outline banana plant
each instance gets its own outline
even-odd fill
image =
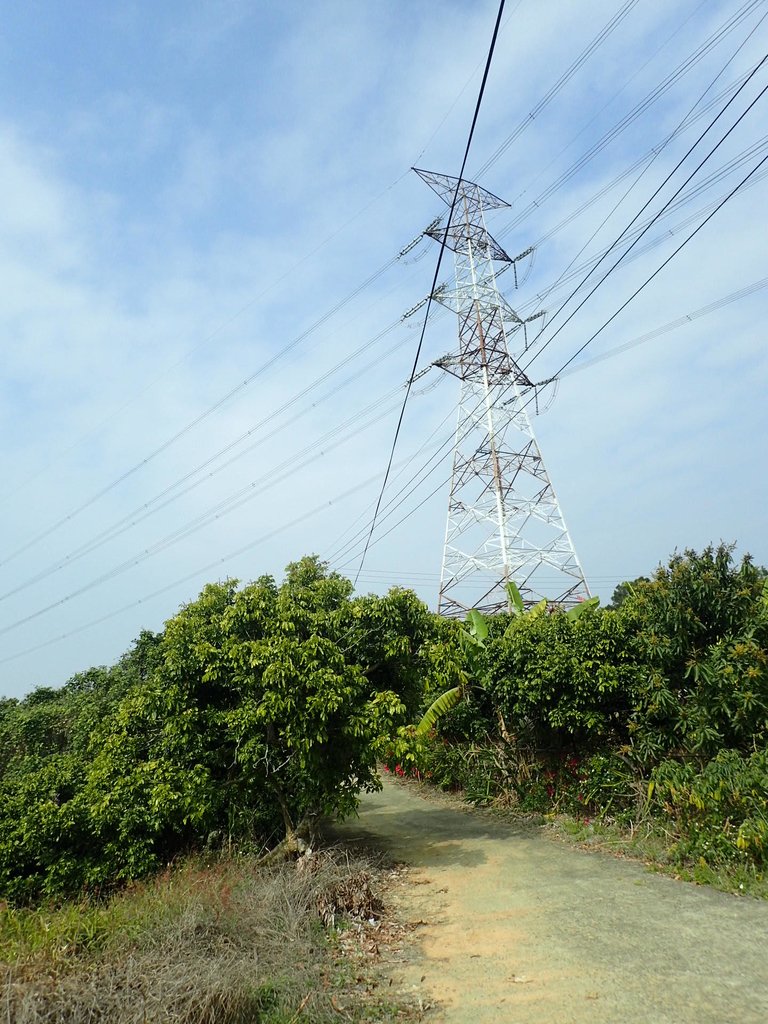
[[[488,634],[488,626],[485,618],[479,611],[473,609],[468,612],[465,626],[460,626],[459,639],[467,668],[462,682],[441,694],[433,701],[416,728],[417,734],[424,734],[434,727],[438,720],[459,703],[466,695],[471,679],[477,679],[482,672],[481,652],[483,651]]]
[[[522,618],[529,620],[546,614],[549,604],[546,598],[540,601],[529,609],[526,608],[519,590],[515,583],[511,581],[506,584],[508,598],[509,612],[513,618],[513,622],[507,630],[513,628],[515,622]],[[589,608],[596,607],[599,603],[599,597],[595,596],[580,602],[565,612],[566,618],[573,620],[577,619]]]

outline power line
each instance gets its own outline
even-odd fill
[[[429,314],[446,244],[448,237],[461,182],[466,166],[477,122],[492,61],[505,4],[505,0],[501,0],[487,57],[483,76],[471,124],[459,175],[441,241],[423,323],[406,392],[396,427],[390,454],[366,546],[363,552],[358,570],[358,575],[364,564],[368,544],[375,528],[376,520],[390,472],[410,392],[412,382],[417,368],[426,331]]]
[[[536,355],[528,360],[524,370],[550,345],[571,320],[590,299],[616,268],[640,241],[644,235],[658,219],[675,201],[689,182],[714,155],[768,89],[768,84],[752,101],[710,151],[697,165],[660,210],[651,218],[632,244],[615,262],[578,306],[573,309],[553,335],[540,347]],[[561,304],[555,313],[553,318],[559,315],[573,296],[582,289],[599,265],[609,255],[639,218],[686,161],[700,141],[710,132],[743,90],[752,80],[768,59],[767,53],[754,70],[730,98],[722,109],[689,147],[687,151],[642,206],[579,284]]]
[[[628,197],[674,137],[692,120],[694,112],[732,63],[766,18],[768,11],[757,21],[678,124],[674,131],[670,133],[660,146],[655,148],[650,162],[644,165],[635,179],[559,276],[563,278],[620,206]],[[716,116],[652,195],[597,262],[589,270],[586,276],[576,287],[569,297],[565,299],[549,321],[549,326],[607,256],[614,247],[618,246],[622,239],[702,139],[739,94],[759,68],[759,63],[744,80]],[[626,256],[631,248],[622,255]]]
[[[609,358],[719,309],[725,305],[742,299],[768,286],[768,278],[763,278],[742,289],[738,290],[635,339],[574,368],[571,372],[576,372],[604,359]],[[0,660],[0,665],[58,642],[101,623],[143,603],[193,578],[201,573],[242,553],[243,549],[239,549],[148,595],[117,610],[43,643]],[[435,456],[431,457],[410,479],[398,493],[404,497],[398,501],[396,497],[390,504],[389,510],[384,518],[389,518],[441,464],[442,459],[405,494],[406,489],[426,468]],[[449,481],[447,477],[411,510],[376,540],[373,545],[390,534],[414,514]],[[345,545],[336,553],[328,556],[329,560],[338,564],[342,568],[354,560],[355,556],[351,552],[344,562],[340,561],[355,543],[354,539]],[[287,529],[305,520],[325,508],[325,503],[279,530]],[[440,578],[438,573],[411,572],[411,578],[418,577],[424,582]],[[633,577],[632,573],[626,573],[619,577],[590,577],[593,582],[612,581]],[[352,490],[359,491],[376,479],[375,474]],[[274,536],[274,532],[253,542],[250,546],[260,543]],[[403,460],[402,467],[408,467],[412,462],[413,456]],[[385,570],[366,570],[369,577]],[[326,504],[332,504],[352,493],[347,493]],[[365,530],[360,530],[357,536],[361,538]],[[453,443],[452,434],[447,443]]]
[[[401,324],[405,318],[401,317],[362,345],[309,385],[244,433],[165,488],[153,498],[143,503],[91,539],[32,577],[0,596],[0,601],[70,565],[75,561],[125,532],[153,514],[152,509],[167,495],[246,439],[271,422],[275,416],[285,411]],[[301,411],[211,472],[153,510],[158,511],[207,480],[293,423],[297,417],[306,414],[309,408]],[[743,152],[673,204],[669,210],[678,208],[682,203],[752,155],[762,142]],[[340,389],[361,376],[365,371],[380,361],[379,357],[335,387],[313,403],[312,408],[337,393]],[[405,339],[392,348],[386,355],[405,344]]]
[[[422,483],[434,473],[451,453],[455,444],[461,443],[473,430],[469,426],[463,433],[457,434],[457,431],[452,431],[447,438],[430,457],[430,458],[417,469],[401,488],[397,495],[393,496],[385,507],[387,511],[381,519],[385,520],[396,511],[398,507],[420,487]],[[374,525],[371,519],[371,523],[359,530],[341,549],[328,557],[334,559],[342,557],[361,540],[367,531],[370,540],[369,526]],[[514,383],[510,383],[499,393],[499,399],[509,394],[514,388]],[[481,398],[472,409],[473,414],[486,403]],[[437,457],[438,460],[429,472],[424,471]],[[406,489],[413,483],[414,484],[406,494]]]
[[[748,182],[768,160],[767,154],[718,204],[715,208],[662,263],[597,331],[580,346],[553,377],[557,378],[633,300],[674,258],[736,193],[745,186]],[[450,477],[444,480],[388,530],[377,538],[376,543],[395,530],[413,515],[442,488],[448,484]],[[388,515],[392,515],[403,502],[396,502]],[[533,396],[521,406],[521,411],[533,402]],[[424,477],[419,484],[432,474],[438,466],[434,466]],[[414,488],[406,497],[413,493]]]
[[[206,526],[260,496],[270,487],[294,476],[297,468],[302,468],[301,464],[297,465],[296,458],[305,457],[304,466],[316,461],[318,448],[326,444],[323,454],[360,435],[361,431],[370,427],[391,413],[400,405],[399,401],[383,408],[379,399],[363,411],[375,413],[363,427],[355,424],[362,414],[357,414],[339,427],[335,428],[296,455],[292,455],[263,477],[250,482],[193,519],[180,526],[151,545],[141,550],[60,598],[0,628],[0,636],[34,620],[111,580],[195,533]],[[341,429],[355,426],[334,443],[330,443]],[[271,480],[271,476],[281,470],[283,475]]]
[[[680,194],[685,187],[726,140],[768,90],[767,84],[750,103],[737,119],[700,162],[631,244],[621,255],[560,326],[537,351],[523,369],[528,368],[554,340],[614,271],[655,222]],[[630,228],[676,172],[698,144],[724,113],[757,71],[768,59],[767,53],[744,84],[707,127],[622,232],[618,238],[602,257],[600,262],[609,254],[626,230]],[[589,271],[589,273],[559,308],[558,314],[586,281],[598,264]]]
[[[622,84],[616,91],[610,90],[610,97],[601,107],[597,109],[570,140],[537,175],[537,179],[557,162],[560,158],[584,133],[615,101],[618,96],[625,91],[630,83],[636,79],[655,58],[664,49],[673,41],[708,0],[701,0],[697,8],[691,11],[675,30],[641,65],[637,66],[631,75],[622,79]],[[482,176],[496,160],[495,156],[488,163],[477,175]],[[529,190],[525,188],[516,196],[513,205]]]
[[[195,489],[295,423],[297,419],[312,411],[386,359],[408,342],[407,336],[328,391],[282,423],[265,433],[258,434],[261,429],[268,426],[282,413],[289,409],[373,345],[384,338],[403,322],[402,316],[291,398],[214,454],[210,456],[152,497],[121,517],[91,538],[39,572],[0,595],[0,602],[76,562],[81,558],[121,535]],[[202,477],[197,475],[254,434],[259,435],[257,440],[222,463]],[[399,386],[392,394],[399,393]],[[181,486],[191,480],[187,487]]]
[[[631,253],[626,262],[631,263],[653,250],[691,224],[697,222],[715,207],[723,196],[721,195],[714,200],[697,209],[693,213],[665,229],[662,233]],[[523,304],[518,310],[522,312],[540,305],[551,293],[567,285],[587,268],[595,264],[607,249],[603,249],[580,264],[561,279],[535,295],[534,298]],[[665,210],[659,220],[664,219],[689,201],[684,194],[680,199]],[[643,222],[632,232],[628,233],[623,240],[623,244],[628,244],[646,227],[652,218]],[[768,172],[764,171],[754,176],[742,191],[746,191],[767,177]],[[697,186],[692,192],[698,191],[701,186]]]
[[[475,174],[476,179],[482,178],[493,164],[503,155],[573,77],[600,46],[612,33],[636,5],[639,0],[627,0],[584,49],[575,60],[560,76],[547,92],[507,137]]]
[[[280,283],[290,278],[295,271],[319,252],[407,177],[410,172],[409,168],[383,188],[314,247],[307,252],[251,299],[222,321],[199,342],[188,349],[182,357],[169,365],[123,404],[65,448],[59,451],[55,457],[4,495],[0,501],[7,500],[40,476],[56,461],[68,454],[115,419],[139,398],[181,365],[194,353],[207,345]],[[419,153],[420,158],[437,135],[468,86],[477,69],[475,69],[450,106],[448,110]],[[515,11],[523,1],[518,0]]]
[[[185,583],[221,565],[270,540],[281,533],[293,528],[366,487],[377,479],[378,474],[374,474],[331,499],[321,503],[305,513],[236,549],[208,563],[139,599],[90,621],[63,634],[0,659],[1,665],[33,653],[101,624]]]
[[[263,363],[258,368],[174,434],[169,437],[143,458],[102,488],[19,547],[4,556],[0,563],[3,566],[47,537],[80,514],[148,464],[229,402],[317,330],[389,269],[397,263],[398,255],[387,262],[319,318],[309,327]]]
[[[553,182],[514,217],[497,236],[501,238],[515,229],[541,207],[544,203],[642,115],[648,111],[674,84],[691,71],[714,47],[731,33],[763,0],[749,0],[732,17],[728,19],[623,117],[610,128]]]
[[[703,228],[715,215],[749,180],[768,160],[768,153],[759,162],[714,209],[637,289],[630,296],[608,320],[583,343],[561,367],[555,376],[559,376],[599,335],[630,303],[671,261]]]
[[[762,289],[768,287],[768,276],[741,289],[731,293],[702,307],[654,329],[629,341],[582,362],[568,370],[560,372],[559,376],[564,376],[579,372],[603,361],[607,360],[689,324],[722,308],[727,305],[747,297]]]
[[[201,414],[139,462],[122,474],[101,490],[92,495],[85,501],[25,543],[5,556],[0,565],[4,565],[39,542],[73,519],[142,468],[240,392],[290,350],[325,322],[342,307],[388,269],[395,261],[391,260],[371,276],[367,280],[279,353]],[[631,5],[626,5],[622,10],[626,13]]]
[[[155,511],[159,511],[171,502],[185,495],[292,424],[295,420],[335,394],[405,343],[405,338],[383,356],[377,358],[336,386],[315,402],[263,436],[253,444],[171,498],[155,507],[166,496],[272,421],[274,417],[285,411],[404,322],[402,316],[365,343],[256,424],[162,490],[150,500],[143,503],[88,541],[40,572],[0,596],[1,601],[60,570],[145,520]],[[685,193],[678,202],[671,205],[670,212],[734,168],[738,166],[765,144],[765,140],[761,140],[712,174],[699,185]],[[557,285],[548,287],[544,295]],[[652,223],[652,218],[641,226]]]

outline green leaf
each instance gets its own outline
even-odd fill
[[[473,653],[479,648],[483,646],[482,641],[476,636],[463,627],[460,627],[458,635],[461,648],[466,653]]]
[[[525,612],[525,606],[518,588],[514,582],[509,581],[506,586],[509,603],[509,610],[510,614],[517,617],[522,616]]]
[[[481,641],[485,640],[488,635],[488,625],[483,615],[474,608],[467,613],[467,621],[469,624],[469,630],[472,636]]]
[[[435,725],[438,720],[450,710],[457,705],[462,698],[464,691],[464,686],[457,686],[441,694],[432,704],[419,723],[416,729],[417,734],[422,734],[427,732]]]
[[[577,604],[566,613],[566,617],[572,620],[578,619],[588,608],[593,608],[599,605],[599,596],[594,596]]]

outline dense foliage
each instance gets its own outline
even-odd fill
[[[482,686],[466,690],[465,699],[440,716],[435,733],[421,751],[421,770],[442,785],[461,785],[473,799],[514,798],[527,809],[572,811],[630,822],[656,814],[675,830],[679,858],[768,864],[768,586],[765,572],[746,557],[736,564],[731,547],[722,546],[677,554],[650,579],[640,579],[622,589],[613,609],[590,608],[575,618],[554,607],[546,613],[495,617],[479,655]],[[456,661],[463,660],[459,639],[452,645]]]
[[[0,700],[0,897],[14,902],[104,888],[145,875],[187,850],[218,847],[233,840],[263,851],[292,840],[320,814],[349,813],[361,791],[378,787],[377,761],[415,768],[442,786],[461,786],[474,801],[504,799],[526,810],[563,811],[625,823],[651,819],[664,822],[682,862],[768,864],[768,585],[765,572],[724,546],[676,555],[652,576],[624,586],[609,609],[590,602],[568,612],[544,603],[527,610],[512,587],[510,613],[487,620],[473,611],[465,624],[433,616],[410,591],[394,590],[384,597],[353,597],[351,583],[310,557],[290,565],[281,584],[266,576],[242,588],[233,581],[209,585],[157,634],[144,632],[117,665],[80,672],[59,690],[40,688],[22,701]]]
[[[131,652],[112,669],[95,669],[75,677],[60,690],[40,689],[21,702],[5,701],[0,708],[0,895],[16,900],[101,887],[144,875],[189,848],[239,839],[267,848],[317,814],[350,812],[360,791],[377,786],[376,764],[391,736],[415,714],[428,665],[421,654],[431,637],[432,619],[424,605],[408,591],[393,591],[386,598],[351,599],[352,585],[311,557],[289,566],[282,586],[268,576],[239,589],[234,581],[212,585],[168,622],[162,635],[142,634]]]

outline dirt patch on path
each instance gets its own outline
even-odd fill
[[[383,792],[364,797],[359,819],[337,828],[344,841],[378,847],[411,867],[406,885],[396,894],[403,916],[418,926],[421,941],[415,961],[397,969],[396,984],[442,1006],[432,1019],[452,1024],[583,1024],[764,1024],[768,1019],[768,903],[738,898],[649,873],[642,865],[559,845],[541,835],[539,828],[499,823],[487,815],[445,800],[426,799],[416,788],[386,780]]]

